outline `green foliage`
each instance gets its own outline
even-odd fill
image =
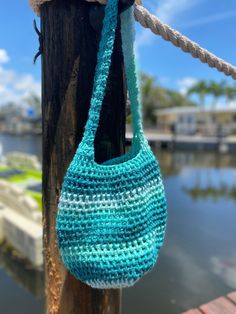
[[[199,106],[201,107],[205,107],[205,98],[209,95],[212,99],[212,107],[215,108],[220,97],[224,97],[227,103],[235,99],[236,95],[236,85],[229,85],[224,81],[217,82],[213,81],[205,81],[201,80],[196,83],[192,86],[190,87],[187,93],[189,95],[196,94],[199,98]]]
[[[41,210],[42,212],[42,193],[37,192],[28,190],[27,189],[26,194],[32,197],[37,203],[39,207],[38,207],[40,212]]]
[[[32,180],[36,181],[41,182],[42,178],[42,172],[39,170],[33,170],[29,169],[31,170],[27,170],[20,174],[15,175],[8,178],[7,180],[12,183],[17,183],[26,181],[31,180]]]
[[[26,173],[28,177],[35,178],[33,179],[41,181],[42,179],[42,172],[41,170],[29,169],[24,173]]]
[[[202,81],[200,81],[196,83],[192,86],[189,89],[187,93],[189,95],[195,94],[198,95],[199,99],[199,101],[200,107],[204,107],[205,103],[205,99],[207,95],[209,92],[209,88],[208,84],[204,81],[200,80]]]
[[[42,170],[28,169],[27,170],[23,170],[21,174],[12,175],[6,178],[2,178],[10,183],[19,184],[32,180],[41,183],[42,181]],[[29,195],[30,196],[37,202],[39,211],[42,211],[42,193],[34,191],[29,190],[25,190],[25,194]],[[1,172],[3,173],[10,170],[14,170],[15,169],[4,165],[0,165],[0,178],[1,176]]]
[[[0,174],[1,176],[1,172],[5,172],[11,170],[11,168],[5,165],[0,165]]]
[[[159,109],[169,108],[173,107],[190,106],[194,106],[195,104],[183,95],[176,91],[160,87],[161,86],[157,85],[154,78],[145,74],[141,74],[141,88],[143,107],[143,111],[144,123],[150,126],[155,124],[156,120],[156,115],[155,111]]]
[[[9,102],[0,106],[0,117],[3,118],[7,116],[12,116],[17,117],[21,115],[21,110],[20,106],[13,102]]]
[[[206,104],[206,97],[212,97],[212,107],[215,107],[220,97],[224,97],[228,103],[236,98],[236,85],[230,85],[223,81],[219,82],[211,81],[207,81],[201,80],[197,82],[188,89],[186,96],[174,90],[164,88],[158,85],[153,77],[146,74],[141,74],[141,88],[143,107],[143,112],[144,124],[147,126],[151,126],[155,125],[156,121],[156,110],[174,107],[183,107],[196,106],[197,104],[187,96],[195,95],[199,98],[198,104],[201,108],[204,108]],[[129,114],[127,117],[127,123],[130,124],[131,122],[131,117]]]
[[[236,97],[236,86],[226,86],[225,89],[225,96],[227,97],[228,101],[231,101],[235,99]]]

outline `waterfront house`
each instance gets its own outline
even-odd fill
[[[174,107],[156,111],[156,118],[157,128],[159,132],[169,133],[174,132],[178,134],[190,135],[199,134],[207,136],[217,136],[221,135],[226,136],[236,134],[236,108],[227,108],[205,109],[201,109],[197,107]]]
[[[35,110],[30,107],[18,107],[13,104],[9,104],[8,106],[4,106],[0,108],[0,132],[4,133],[17,134],[40,134],[42,129],[41,126],[41,117]]]

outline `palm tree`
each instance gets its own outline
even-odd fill
[[[233,86],[226,86],[224,92],[228,104],[234,100],[236,96],[236,87],[235,85]]]
[[[217,105],[219,98],[220,97],[224,95],[225,93],[226,86],[226,82],[224,81],[219,82],[221,83],[214,82],[216,81],[211,81],[208,86],[209,95],[210,93],[213,97],[213,99],[212,108],[214,108],[215,109]]]
[[[201,108],[204,108],[205,106],[205,100],[206,96],[208,93],[209,92],[208,85],[205,81],[201,80],[196,83],[191,87],[188,89],[187,94],[188,95],[196,94],[199,98],[199,104]]]
[[[196,103],[195,103],[191,101],[184,95],[176,91],[172,90],[167,90],[167,92],[169,100],[169,107],[183,107],[196,106]]]
[[[156,118],[154,112],[156,107],[156,103],[158,99],[157,90],[156,92],[155,85],[155,79],[152,77],[142,73],[141,78],[141,87],[142,95],[143,107],[143,111],[144,121],[145,121],[150,124],[154,124]]]
[[[158,85],[153,77],[146,74],[141,74],[141,88],[143,108],[143,114],[144,122],[146,126],[154,126],[156,123],[156,110],[161,109],[174,107],[189,106],[196,106],[196,103],[190,100],[186,97],[178,92],[170,89],[164,88]],[[127,124],[131,124],[132,119],[130,113],[130,108],[128,107],[126,120]]]

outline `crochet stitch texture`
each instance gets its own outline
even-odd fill
[[[131,286],[154,267],[157,259],[159,250],[163,243],[166,224],[166,199],[158,162],[153,154],[143,133],[139,86],[137,82],[133,44],[134,40],[133,11],[129,9],[121,15],[121,24],[124,60],[132,115],[134,136],[130,152],[120,157],[107,161],[102,164],[96,164],[94,157],[94,139],[99,122],[99,118],[103,101],[113,48],[118,15],[118,0],[109,0],[106,8],[103,28],[100,42],[89,115],[83,138],[67,171],[62,188],[58,209],[56,229],[60,253],[64,264],[76,278],[95,288],[118,288]]]

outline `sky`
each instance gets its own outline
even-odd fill
[[[33,28],[33,21],[35,17],[39,26],[40,21],[31,10],[27,0],[10,0],[6,1],[0,0],[0,105],[9,101],[19,102],[33,92],[40,95],[41,64],[39,59],[36,65],[33,65],[33,58],[38,49],[38,40]],[[143,5],[159,18],[215,54],[229,62],[236,65],[236,0],[230,0],[225,1],[217,0],[143,0]],[[141,27],[137,23],[136,46],[138,62],[140,70],[155,77],[157,83],[165,87],[172,88],[184,93],[195,81],[203,79],[220,81],[225,79],[233,85],[233,80],[199,62],[164,40]]]

